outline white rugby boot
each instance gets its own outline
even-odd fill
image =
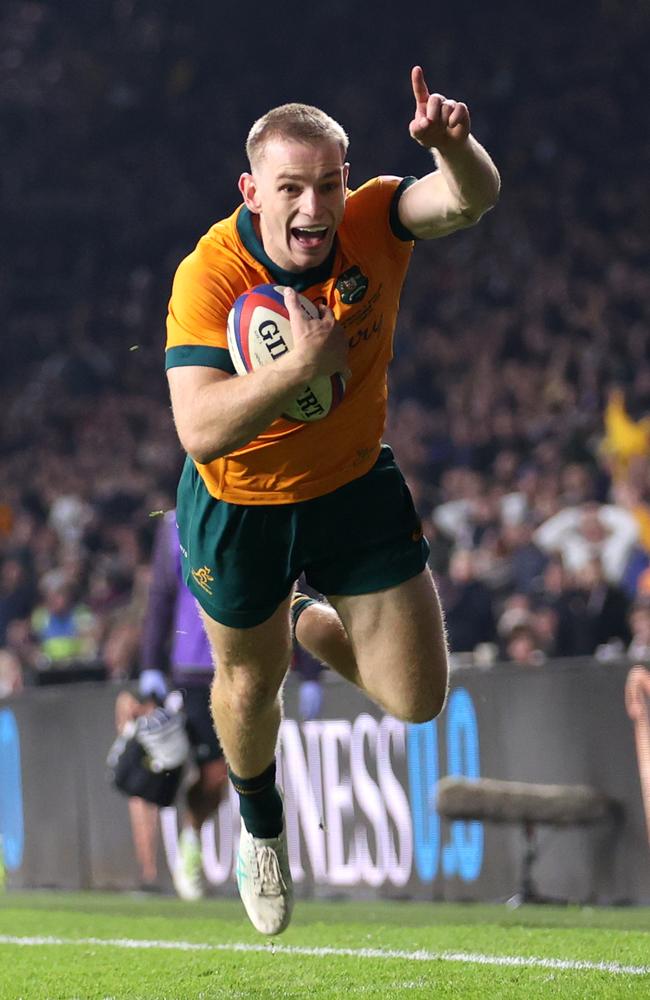
[[[286,836],[286,830],[283,817],[283,827],[279,837],[266,839],[256,838],[249,833],[242,819],[236,874],[237,884],[241,898],[249,918],[256,929],[265,935],[276,935],[284,931],[290,922],[294,900],[293,886],[289,863]]]
[[[172,876],[175,889],[180,898],[187,901],[194,901],[202,898],[205,894],[205,885],[203,875],[201,847],[198,833],[193,828],[185,827],[180,834],[176,862]]]

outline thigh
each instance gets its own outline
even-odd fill
[[[444,703],[448,679],[447,651],[442,614],[434,583],[428,568],[399,585],[371,593],[356,595],[326,595],[340,616],[350,639],[363,685],[368,694],[394,715],[414,722],[426,721],[439,713]]]
[[[289,610],[289,598],[286,598],[273,613],[261,624],[247,628],[233,628],[214,620],[201,609],[201,615],[217,666],[213,683],[213,692],[225,686],[247,686],[270,691],[279,689],[290,662],[291,652],[291,640]]]
[[[248,629],[266,621],[289,594],[298,573],[290,564],[289,554],[294,551],[294,504],[250,506],[215,499],[208,492],[193,463],[187,459],[178,488],[177,511],[183,577],[188,587],[210,619],[234,629]]]

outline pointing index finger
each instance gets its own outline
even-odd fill
[[[414,96],[417,104],[426,104],[429,97],[429,92],[425,80],[422,68],[419,66],[414,66],[411,72],[411,79]]]

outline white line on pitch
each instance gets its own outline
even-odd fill
[[[64,945],[103,946],[130,949],[156,949],[186,951],[201,951],[265,953],[321,957],[338,956],[378,959],[399,959],[423,962],[442,961],[481,965],[511,967],[535,967],[571,971],[598,971],[619,975],[650,975],[650,966],[623,965],[616,962],[597,962],[529,956],[490,955],[466,952],[434,952],[423,950],[408,951],[395,949],[348,948],[292,946],[278,944],[222,943],[212,944],[181,941],[157,940],[86,938],[64,938],[48,936],[23,937],[0,935],[0,944],[11,944],[21,946],[60,946]]]

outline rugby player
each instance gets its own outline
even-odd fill
[[[169,309],[166,362],[176,429],[188,457],[179,483],[177,510],[185,577],[200,606],[218,669],[212,689],[212,713],[240,804],[242,822],[237,878],[242,901],[255,928],[276,935],[289,924],[293,902],[281,797],[275,785],[275,748],[281,717],[281,689],[291,654],[291,603],[295,580],[303,571],[309,584],[328,597],[329,606],[295,596],[293,619],[298,640],[395,717],[417,723],[435,718],[445,703],[448,670],[443,618],[427,561],[428,548],[410,494],[389,448],[381,444],[386,412],[387,376],[400,293],[416,239],[433,239],[474,224],[497,200],[501,180],[490,156],[471,134],[467,105],[429,91],[421,67],[411,72],[415,107],[409,135],[433,155],[432,169],[422,179],[381,176],[348,190],[347,135],[338,123],[317,108],[292,103],[270,110],[251,127],[246,146],[250,169],[238,179],[242,202],[230,217],[213,225],[176,272]],[[227,347],[226,326],[229,310],[241,293],[263,282],[283,285],[295,347],[269,366],[236,378]],[[348,384],[341,404],[321,421],[294,424],[281,416],[286,407],[315,376],[343,373]],[[298,307],[297,291],[319,305],[320,317],[306,320]]]

